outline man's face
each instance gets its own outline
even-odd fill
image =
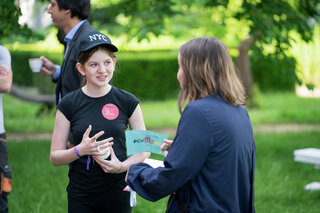
[[[63,29],[65,24],[66,19],[69,17],[67,12],[69,11],[67,10],[60,10],[58,5],[57,0],[50,0],[50,4],[47,11],[51,16],[53,24],[58,28]]]

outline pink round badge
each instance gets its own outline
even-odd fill
[[[107,104],[103,106],[102,110],[102,114],[105,118],[109,120],[113,120],[117,118],[119,114],[119,110],[117,106],[113,104]]]

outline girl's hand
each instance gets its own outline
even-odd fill
[[[168,153],[173,142],[174,141],[170,140],[164,139],[164,143],[160,146],[160,150],[163,151],[165,156],[167,156]]]
[[[104,172],[109,173],[121,173],[125,171],[123,167],[123,162],[120,162],[116,156],[112,147],[111,145],[110,147],[110,160],[106,160],[102,159],[98,156],[93,156],[94,160],[100,165]]]
[[[103,132],[105,131],[101,131],[96,134],[92,137],[91,138],[89,137],[92,127],[90,124],[88,128],[86,131],[83,136],[83,138],[80,144],[78,146],[77,144],[77,149],[80,155],[102,155],[98,150],[98,146],[102,145],[109,146],[113,145],[113,143],[111,142],[113,139],[112,137],[99,141],[96,140],[105,133]]]

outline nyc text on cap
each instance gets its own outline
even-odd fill
[[[110,39],[105,35],[99,32],[95,31],[88,33],[87,33],[80,39],[82,39],[80,43],[80,52],[88,50],[96,46],[101,45],[106,45],[110,47],[110,48],[113,52],[117,52],[118,50],[118,48],[114,45],[112,44]]]

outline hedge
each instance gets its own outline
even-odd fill
[[[46,94],[54,94],[55,88],[56,85],[52,83],[51,77],[39,75],[39,73],[32,73],[31,68],[30,70],[28,59],[31,58],[38,58],[42,55],[46,57],[56,64],[61,64],[63,57],[62,53],[56,52],[48,52],[28,51],[14,51],[10,50],[12,58],[13,82],[21,86],[31,87],[35,86],[41,93]]]
[[[114,75],[113,84],[118,87],[126,90],[135,94],[137,97],[145,99],[165,99],[171,97],[175,97],[179,90],[179,85],[176,76],[178,69],[177,58],[172,58],[170,59],[153,59],[145,60],[141,59],[135,60],[120,60],[119,58],[117,69]]]
[[[271,91],[294,91],[295,85],[298,81],[295,69],[296,69],[296,62],[295,58],[282,55],[276,57],[273,55],[269,55],[255,54],[250,57],[251,61],[251,65],[253,76],[254,81],[262,92]]]
[[[157,100],[165,99],[177,96],[179,89],[179,85],[176,78],[178,68],[177,59],[177,53],[167,52],[141,52],[137,53],[133,52],[129,53],[127,52],[123,54],[117,54],[117,64],[113,79],[113,85],[130,92],[134,94],[140,99]],[[274,58],[271,56],[253,55],[251,58],[251,64],[254,81],[262,91],[275,90],[280,91],[293,89],[296,81],[295,68],[295,60],[292,58]],[[62,53],[27,51],[11,51],[12,57],[12,66],[14,74],[14,82],[23,86],[34,86],[39,89],[40,93],[50,94],[54,94],[54,90],[56,85],[52,83],[51,78],[31,72],[28,63],[28,58],[37,57],[44,55],[55,63],[61,64],[63,57]]]
[[[131,57],[135,54],[130,52],[130,56],[121,57],[121,55],[117,56],[117,64],[112,83],[115,86],[135,94],[139,99],[155,99],[159,100],[177,96],[179,89],[179,85],[176,79],[176,74],[178,69],[177,58],[171,54],[168,54],[168,57],[163,57],[163,53],[161,57],[154,57],[154,53],[147,55],[143,58],[140,52],[139,57]],[[45,52],[45,53],[30,51],[11,51],[12,59],[12,68],[14,72],[14,82],[22,86],[34,86],[39,89],[40,93],[50,94],[54,94],[56,84],[52,83],[50,76],[42,76],[37,73],[32,73],[29,67],[28,58],[37,57],[44,55],[55,63],[61,64],[63,58],[62,53]]]

